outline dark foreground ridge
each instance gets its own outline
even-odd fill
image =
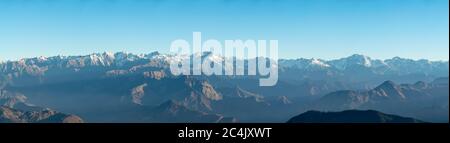
[[[397,116],[398,115],[386,114],[378,111],[372,110],[347,110],[340,112],[328,112],[312,111],[308,111],[304,113],[290,119],[287,123],[423,123],[423,121],[412,118]]]

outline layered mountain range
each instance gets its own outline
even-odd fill
[[[420,81],[413,84],[397,84],[392,81],[386,81],[373,89],[360,91],[350,90],[343,90],[332,92],[322,97],[317,101],[313,103],[313,108],[324,111],[337,111],[353,109],[375,109],[384,112],[392,113],[405,116],[415,117],[429,121],[442,122],[448,121],[449,104],[449,95],[448,78],[439,78],[429,83]]]
[[[258,76],[177,76],[170,74],[169,63],[174,60],[188,60],[190,56],[181,56],[161,54],[157,52],[138,55],[123,52],[94,54],[83,56],[63,56],[30,58],[0,63],[0,89],[4,92],[13,93],[22,96],[15,96],[14,100],[0,101],[4,106],[24,113],[28,111],[9,105],[26,98],[28,103],[70,114],[74,114],[88,122],[249,122],[283,122],[293,116],[310,109],[331,110],[362,109],[379,109],[384,112],[416,117],[422,120],[433,122],[448,122],[448,77],[448,61],[411,60],[397,57],[385,60],[377,60],[361,55],[354,55],[344,58],[334,60],[308,59],[278,59],[279,79],[277,85],[270,87],[260,87],[258,83]],[[202,55],[196,54],[192,55],[220,63],[227,58],[207,53]],[[387,105],[395,106],[398,102],[403,103],[401,109],[393,108]],[[416,102],[420,102],[421,106],[416,108]],[[29,120],[20,120],[24,122]]]
[[[82,123],[84,122],[80,117],[75,115],[58,112],[51,109],[37,106],[31,104],[26,101],[27,97],[19,93],[10,92],[5,90],[0,90],[0,123]]]

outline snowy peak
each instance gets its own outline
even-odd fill
[[[327,68],[331,66],[327,63],[327,61],[321,59],[311,58],[313,59],[309,59],[299,58],[301,59],[291,60],[279,60],[279,64],[283,67],[290,67],[302,69],[309,68]]]
[[[321,67],[329,67],[331,66],[327,64],[326,61],[320,59],[316,59],[314,58],[312,59],[311,60],[310,65],[313,65]]]
[[[355,65],[359,65],[367,67],[371,67],[372,66],[372,62],[371,58],[363,55],[355,54],[348,57],[335,60],[329,62],[337,68],[342,70]]]
[[[144,57],[148,59],[151,59],[161,55],[159,52],[155,51],[156,52],[152,52],[150,53],[145,55]]]

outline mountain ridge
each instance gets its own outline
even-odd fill
[[[383,113],[378,111],[372,110],[348,110],[337,112],[324,112],[311,110],[301,114],[290,119],[287,123],[423,123],[423,121],[412,118],[407,117],[403,117],[396,115]]]
[[[23,58],[18,60],[12,61],[6,61],[0,62],[0,65],[5,65],[13,63],[28,64],[44,64],[50,62],[62,61],[66,62],[67,66],[79,67],[87,64],[105,66],[109,66],[114,64],[121,65],[128,61],[133,61],[145,59],[162,59],[166,60],[175,59],[184,59],[178,56],[167,54],[161,54],[156,51],[148,54],[135,54],[124,52],[111,53],[109,52],[99,53],[95,53],[87,55],[71,56],[60,56],[42,57],[44,56],[29,58]],[[448,64],[448,61],[438,60],[433,61],[425,59],[419,59],[415,60],[406,58],[394,57],[389,59],[381,60],[377,59],[373,59],[367,56],[358,54],[354,54],[347,57],[337,59],[325,60],[316,58],[308,59],[303,58],[291,59],[279,59],[279,63],[284,63],[288,66],[295,66],[299,67],[304,68],[314,65],[321,67],[333,67],[342,70],[352,65],[360,65],[369,67],[393,66],[400,63],[421,64],[428,64],[432,65],[441,64]],[[203,56],[209,56],[213,54],[208,54]],[[291,64],[288,62],[294,62]]]
[[[312,109],[323,111],[335,111],[361,109],[373,109],[385,112],[404,115],[417,117],[422,120],[429,121],[439,121],[434,116],[440,118],[440,116],[444,116],[443,120],[448,120],[448,103],[444,102],[448,100],[448,86],[449,88],[448,78],[442,78],[438,79],[439,83],[434,82],[426,83],[428,82],[419,81],[413,84],[397,84],[392,81],[385,81],[375,88],[368,90],[354,91],[356,90],[339,90],[325,95],[312,104]],[[427,113],[436,115],[430,116],[425,116]],[[448,81],[442,81],[446,79]]]

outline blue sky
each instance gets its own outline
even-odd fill
[[[154,51],[168,53],[170,44],[175,38],[191,39],[194,31],[202,32],[202,39],[216,39],[222,41],[230,39],[254,39],[279,40],[279,55],[283,58],[312,58],[333,59],[348,56],[352,54],[362,54],[379,59],[391,58],[395,56],[416,59],[449,60],[449,13],[448,0],[241,0],[153,0],[0,0],[0,60],[15,60],[26,57],[64,55],[80,55],[108,51],[114,52],[121,51],[136,53],[148,53]]]

